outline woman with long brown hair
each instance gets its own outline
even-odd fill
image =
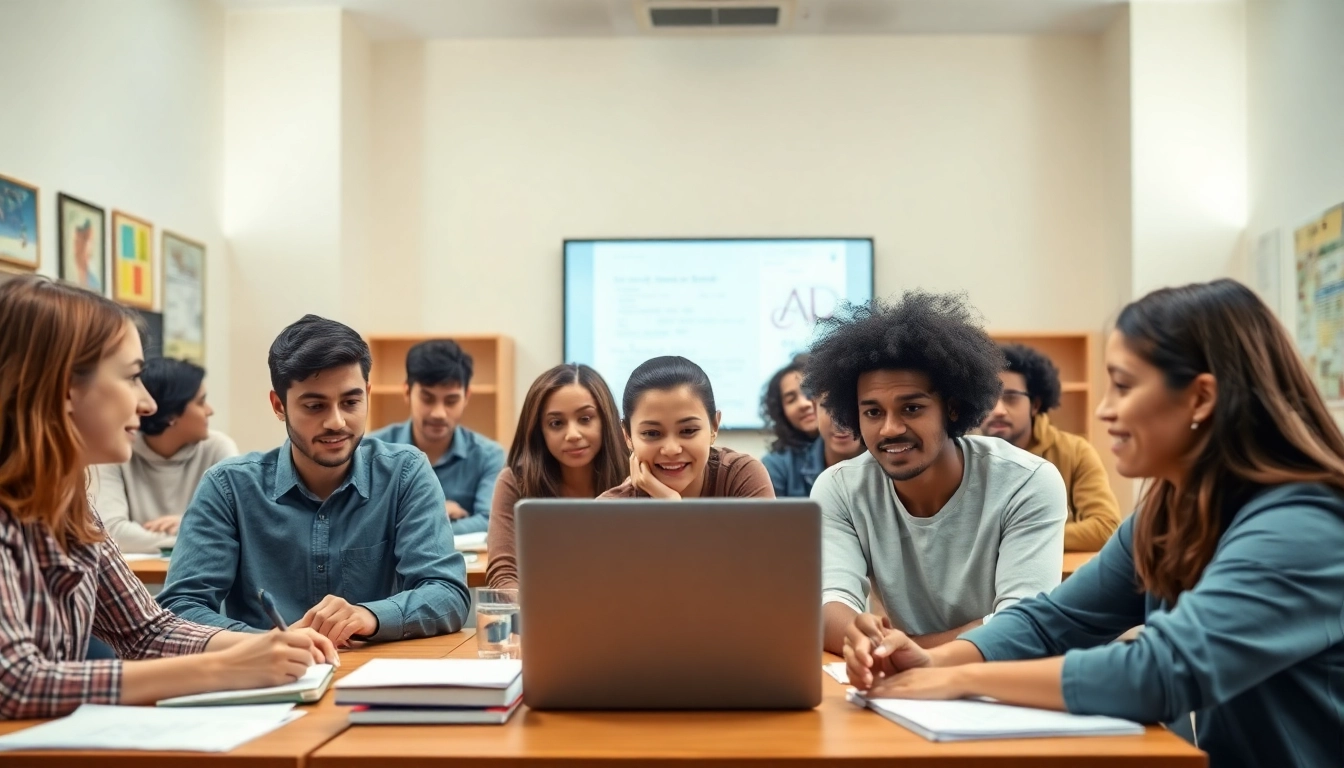
[[[989,696],[1007,703],[1150,722],[1171,722],[1195,712],[1197,744],[1209,753],[1211,766],[1344,766],[1344,439],[1284,329],[1252,291],[1233,280],[1154,291],[1123,309],[1105,352],[1110,384],[1097,414],[1107,424],[1120,474],[1151,481],[1138,508],[1093,560],[1049,594],[1023,601],[953,642],[927,653],[874,617],[864,617],[844,640],[850,680],[873,696],[938,699]],[[1132,643],[1111,642],[1140,623],[1146,626]]]
[[[188,623],[159,608],[108,538],[85,493],[90,466],[128,460],[141,417],[154,414],[156,406],[139,380],[144,357],[137,327],[128,311],[100,296],[39,277],[19,277],[0,287],[0,536],[0,720],[60,716],[84,703],[149,704],[164,698],[216,690],[253,688],[293,681],[316,661],[338,661],[330,641],[308,629],[255,635],[230,632]],[[91,635],[113,647],[120,659],[85,660]]]
[[[487,580],[491,588],[517,588],[517,570],[515,552],[514,507],[521,498],[594,498],[623,481],[630,472],[617,406],[606,382],[595,369],[583,364],[564,364],[548,370],[536,379],[526,395],[507,462],[496,483],[489,526]]]

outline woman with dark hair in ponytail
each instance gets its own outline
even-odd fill
[[[681,356],[664,356],[647,360],[630,374],[622,398],[624,436],[631,451],[628,480],[600,496],[605,499],[651,498],[669,500],[718,497],[755,498],[776,498],[769,475],[761,462],[748,454],[714,446],[721,419],[708,376],[700,366]]]
[[[206,471],[222,460],[239,455],[233,439],[209,428],[209,420],[214,412],[207,400],[205,369],[190,362],[169,358],[147,359],[142,372],[143,385],[159,407],[155,414],[142,418],[129,462],[97,467],[96,508],[109,534],[123,552],[158,554],[161,548],[174,546],[181,519]]]
[[[1233,280],[1156,291],[1123,309],[1105,352],[1110,386],[1097,414],[1107,425],[1120,474],[1150,480],[1138,509],[1090,562],[1048,595],[1024,600],[958,640],[926,652],[900,633],[869,620],[846,636],[844,651],[852,683],[874,696],[937,699],[989,696],[1005,703],[1154,722],[1174,722],[1196,712],[1194,731],[1213,768],[1265,766],[1300,768],[1344,765],[1344,438],[1288,334],[1253,292]],[[1111,642],[1137,624],[1145,627],[1133,642]]]

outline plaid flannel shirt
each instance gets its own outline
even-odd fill
[[[0,720],[55,717],[67,714],[83,703],[115,704],[120,702],[122,661],[200,653],[218,629],[189,623],[160,608],[131,571],[110,538],[93,545],[74,544],[64,553],[48,528],[40,523],[21,523],[0,508]],[[120,659],[84,661],[91,634],[111,645]]]

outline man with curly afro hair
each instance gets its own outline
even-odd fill
[[[1001,438],[1054,464],[1064,479],[1068,503],[1069,519],[1065,526],[1064,545],[1066,551],[1098,551],[1120,524],[1119,506],[1098,453],[1085,438],[1061,431],[1051,423],[1047,414],[1061,403],[1061,387],[1058,369],[1046,355],[1026,345],[1009,344],[1001,346],[1009,366],[999,374],[1003,387],[999,400],[982,425],[984,434]]]
[[[1006,367],[1002,352],[980,327],[962,296],[909,291],[898,301],[844,306],[834,317],[820,321],[806,372],[806,385],[838,425],[860,435],[867,452],[830,468],[817,479],[811,495],[822,509],[825,648],[846,655],[860,638],[880,639],[894,626],[928,648],[950,641],[1020,599],[1053,589],[1061,580],[1066,502],[1062,479],[1052,464],[996,438],[967,435],[995,405],[1001,387],[998,374]],[[887,616],[867,613],[870,585]]]

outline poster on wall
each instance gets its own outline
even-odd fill
[[[38,188],[13,178],[0,175],[0,262],[27,270],[36,270],[40,264],[40,253],[38,211]]]
[[[152,225],[148,222],[115,209],[112,214],[112,234],[114,274],[114,298],[123,304],[144,309],[153,309],[154,289],[152,251]]]
[[[1332,404],[1344,404],[1344,205],[1340,205],[1294,231],[1294,244],[1297,288],[1296,333],[1299,348],[1326,400]]]
[[[164,230],[162,238],[161,256],[164,273],[163,300],[163,343],[165,356],[187,360],[203,366],[205,362],[205,340],[204,329],[205,307],[205,245]]]
[[[106,267],[105,211],[101,208],[63,193],[58,193],[58,222],[59,274],[61,279],[101,295],[107,293]]]

